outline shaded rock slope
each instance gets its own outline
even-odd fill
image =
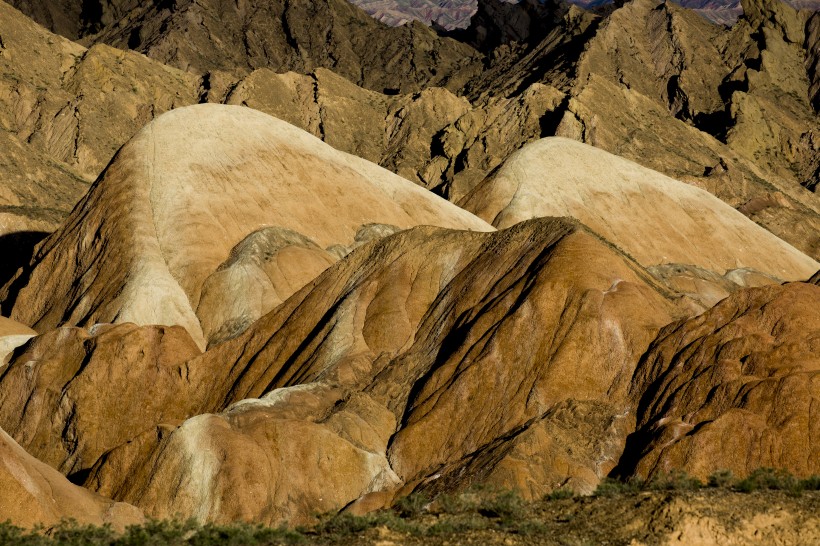
[[[802,282],[748,290],[732,295],[701,316],[665,327],[638,366],[632,388],[633,395],[641,397],[638,406],[638,431],[630,438],[623,462],[624,472],[637,472],[644,476],[678,468],[705,479],[715,468],[724,468],[742,476],[759,467],[781,467],[784,460],[792,461],[791,470],[804,474],[817,473],[820,461],[814,440],[818,435],[818,421],[812,417],[819,396],[820,361],[820,287]]]
[[[170,6],[163,3],[146,3],[92,38],[94,42],[134,49],[162,62],[181,69],[202,73],[217,70],[251,70],[259,68],[270,68],[277,71],[310,71],[319,67],[329,68],[353,82],[373,90],[417,91],[423,86],[435,85],[456,88],[481,69],[481,55],[457,41],[440,37],[430,28],[419,22],[396,28],[386,27],[346,0],[254,0],[238,3],[231,0],[181,0]]]

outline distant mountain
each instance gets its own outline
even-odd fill
[[[412,20],[417,20],[429,25],[434,23],[446,29],[463,28],[469,25],[471,16],[476,12],[476,0],[411,0],[407,1],[387,0],[351,0],[351,2],[364,10],[373,17],[390,26],[396,26],[404,24]]]
[[[429,24],[435,23],[448,30],[468,27],[472,16],[476,13],[478,0],[349,0],[383,23],[393,26],[404,24],[412,20],[416,20]],[[739,0],[677,0],[678,5],[694,10],[703,16],[717,23],[730,25],[734,23],[742,12]],[[787,0],[788,4],[797,9],[820,10],[820,0]],[[611,0],[567,0],[568,3],[577,5],[586,9],[591,9],[611,3]],[[506,3],[518,3],[520,0],[497,0]]]

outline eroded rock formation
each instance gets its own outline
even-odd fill
[[[2,298],[12,317],[41,330],[64,324],[87,326],[110,321],[184,326],[201,346],[237,334],[333,261],[321,248],[352,243],[358,230],[365,224],[380,223],[405,228],[421,224],[488,231],[494,228],[458,207],[365,160],[342,153],[290,125],[250,109],[230,106],[201,105],[170,112],[142,130],[119,154],[61,228],[39,246],[33,261],[4,287]],[[298,231],[305,239],[287,245],[300,262],[287,271],[258,269],[244,277],[235,266],[250,233],[270,227]],[[218,299],[202,298],[203,287],[210,282],[230,289]],[[266,241],[264,235],[258,241],[269,255],[277,250],[275,238]],[[226,284],[218,279],[232,274],[244,284]],[[268,299],[263,309],[256,303]],[[274,300],[265,294],[276,292]]]

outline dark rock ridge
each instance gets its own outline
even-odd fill
[[[429,85],[460,87],[465,79],[479,71],[482,57],[470,48],[453,40],[439,37],[431,28],[417,22],[396,28],[387,27],[345,0],[254,0],[239,2],[231,0],[179,0],[131,4],[115,1],[101,22],[100,33],[85,37],[88,43],[104,43],[123,49],[134,49],[164,63],[184,70],[202,73],[215,70],[248,71],[262,67],[280,71],[293,70],[307,72],[319,67],[329,68],[357,84],[375,90],[414,91]],[[77,21],[77,10],[74,6],[61,17]],[[58,8],[26,9],[35,17],[42,12]],[[77,27],[85,25],[81,15]],[[42,16],[38,20],[48,23]]]

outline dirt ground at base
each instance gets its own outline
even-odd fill
[[[410,545],[558,545],[562,546],[747,545],[820,545],[820,492],[804,492],[797,496],[780,491],[760,491],[744,493],[720,489],[704,489],[699,491],[675,492],[654,491],[603,497],[585,497],[546,501],[523,505],[518,512],[501,515],[478,511],[428,513],[374,525],[359,532],[307,534],[308,544],[357,544],[379,546]]]

